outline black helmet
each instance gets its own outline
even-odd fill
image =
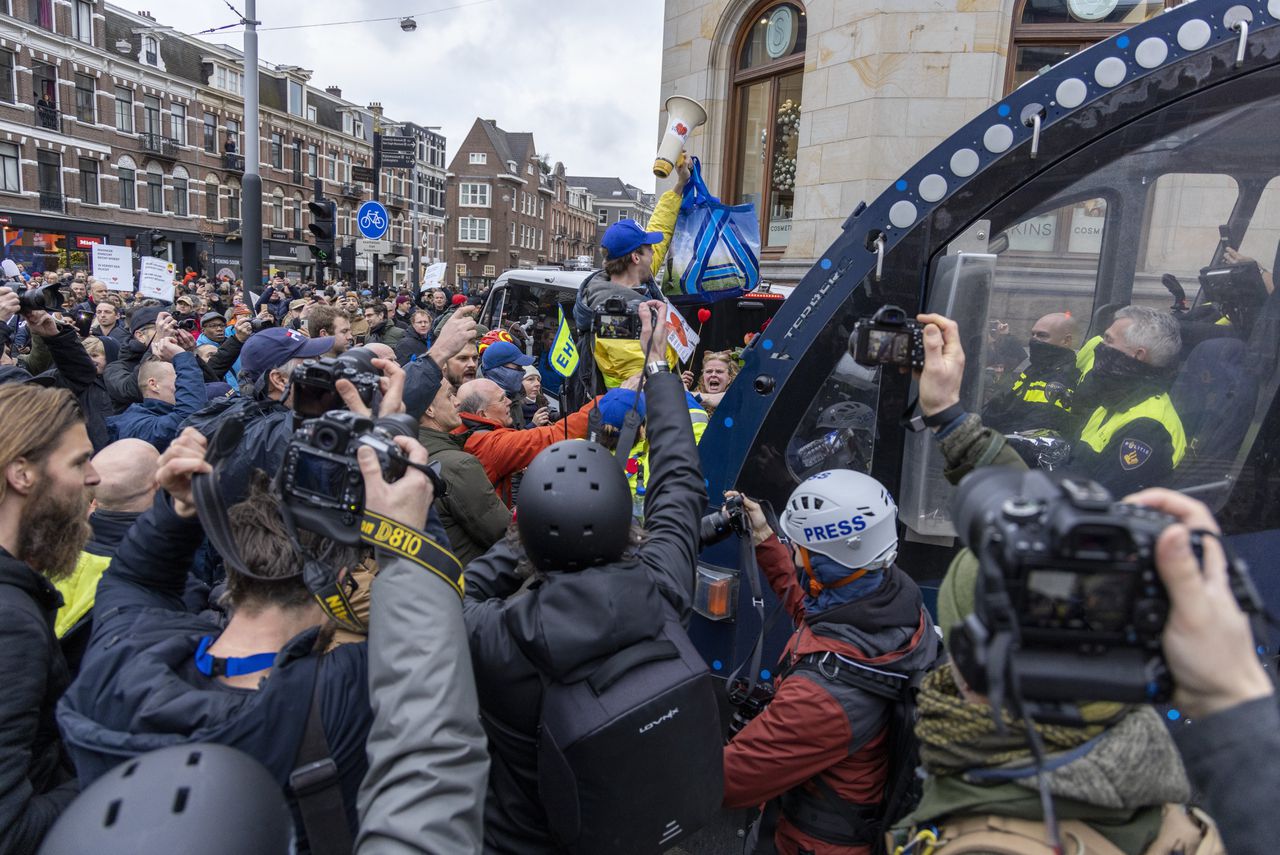
[[[137,853],[181,852],[185,855],[283,855],[293,850],[293,822],[281,788],[264,767],[247,754],[227,746],[205,743],[167,747],[123,762],[94,782],[70,804],[45,838],[39,855],[58,855],[91,852],[95,855],[133,855]]]
[[[530,560],[541,571],[573,571],[615,560],[621,556],[629,540],[632,511],[630,490],[619,463],[608,450],[596,443],[583,440],[568,440],[555,443],[538,454],[526,470],[520,485],[516,518],[521,541]]]

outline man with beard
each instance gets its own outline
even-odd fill
[[[389,322],[387,318],[387,307],[381,303],[375,301],[371,301],[365,304],[363,311],[368,330],[365,340],[366,344],[375,343],[384,343],[394,349],[404,337],[404,331],[399,327]]]
[[[1072,418],[1071,398],[1078,374],[1075,363],[1076,355],[1072,348],[1075,341],[1075,325],[1070,316],[1063,313],[1053,313],[1041,317],[1032,328],[1029,343],[1030,363],[1009,386],[992,397],[981,414],[985,424],[1004,433],[1040,429],[1052,430],[1066,437],[1074,437],[1080,420]]]
[[[1085,421],[1066,467],[1072,473],[1094,479],[1120,497],[1148,487],[1164,485],[1187,451],[1183,425],[1167,393],[1181,346],[1181,336],[1177,322],[1171,314],[1146,307],[1130,306],[1120,309],[1095,350],[1093,368],[1080,383],[1073,399],[1073,407]]]
[[[476,379],[479,362],[478,349],[477,345],[473,342],[466,346],[447,361],[443,367],[443,375],[456,389],[460,389],[463,384]],[[470,308],[466,313],[460,312],[454,314],[474,317],[478,309]]]
[[[70,575],[89,534],[88,509],[92,489],[100,480],[91,462],[92,447],[74,396],[66,390],[41,388],[27,383],[0,386],[0,462],[4,476],[0,484],[0,670],[7,682],[0,702],[0,852],[34,852],[50,826],[78,790],[65,754],[54,717],[55,705],[70,681],[68,667],[53,631],[55,614],[63,602],[52,582]]]

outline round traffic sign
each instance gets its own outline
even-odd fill
[[[382,238],[387,232],[389,225],[389,218],[387,210],[382,204],[376,201],[367,201],[361,205],[357,213],[357,225],[362,236],[367,239],[374,240]]]

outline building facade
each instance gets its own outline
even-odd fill
[[[690,137],[687,149],[700,158],[709,188],[726,202],[753,204],[760,222],[763,279],[795,283],[830,244],[860,201],[873,199],[895,178],[971,117],[1044,68],[1132,24],[1159,14],[1177,0],[908,0],[890,3],[856,0],[666,0],[661,100],[677,94],[699,100],[708,110],[709,120]],[[659,116],[659,137],[668,123],[664,113]]]
[[[552,178],[555,196],[552,202],[549,226],[551,237],[551,262],[566,268],[589,267],[599,266],[599,239],[597,233],[594,197],[584,189],[571,186],[565,173],[564,164],[557,162],[552,171]]]
[[[566,180],[572,189],[591,197],[595,218],[595,244],[598,248],[604,231],[612,224],[625,219],[633,219],[642,226],[646,225],[654,210],[656,197],[616,177],[571,176]],[[603,266],[603,254],[598,250],[594,254],[594,266]]]
[[[98,0],[10,0],[0,11],[0,212],[5,254],[35,269],[88,266],[93,243],[129,245],[209,275],[241,277],[242,185],[246,156],[258,155],[263,187],[263,272],[308,277],[313,270],[306,202],[318,192],[339,202],[339,245],[353,241],[354,212],[372,188],[354,181],[353,169],[373,166],[371,109],[343,99],[336,86],[323,91],[310,85],[311,72],[298,66],[260,65],[260,136],[256,143],[244,139],[243,56],[235,48],[210,44],[169,29],[149,15],[131,13]],[[407,202],[399,207],[400,242],[409,244]],[[388,177],[400,194],[405,184]]]

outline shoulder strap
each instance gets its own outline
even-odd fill
[[[1044,822],[993,815],[952,818],[941,828],[935,855],[1054,855],[1054,850],[1047,841]],[[1072,820],[1061,823],[1059,831],[1065,851],[1082,855],[1124,855],[1123,851],[1104,836],[1082,821]]]
[[[353,842],[347,819],[337,766],[324,732],[321,707],[320,655],[313,655],[315,662],[315,677],[306,725],[295,762],[296,766],[289,776],[290,787],[296,799],[311,850],[314,855],[349,855],[353,850]]]
[[[634,644],[616,653],[607,659],[591,673],[587,681],[593,692],[598,696],[633,668],[651,662],[679,658],[679,651],[673,643],[663,638]]]

